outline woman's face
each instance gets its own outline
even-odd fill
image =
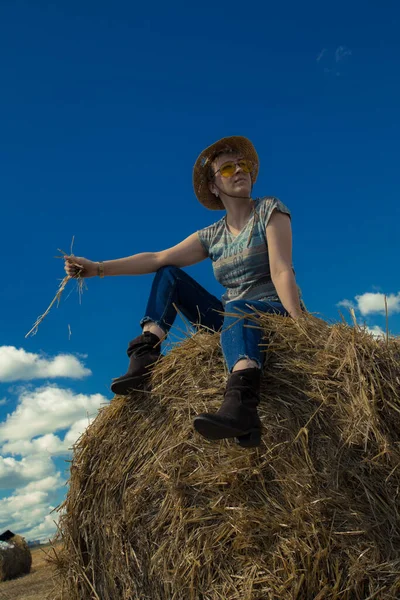
[[[217,192],[221,197],[221,192],[234,197],[250,197],[251,191],[251,174],[243,171],[238,164],[239,160],[244,157],[240,154],[228,153],[218,156],[212,164],[213,171],[215,175],[210,182],[209,186],[212,193]],[[229,162],[230,163],[235,163],[236,169],[231,177],[223,177],[219,170],[224,164]]]

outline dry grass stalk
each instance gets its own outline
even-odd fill
[[[339,323],[330,325],[310,315],[299,325],[286,317],[258,314],[247,324],[264,328],[267,358],[262,385],[260,413],[263,423],[263,442],[260,448],[245,451],[232,442],[210,443],[196,434],[191,425],[194,414],[219,407],[227,376],[217,334],[201,331],[186,339],[157,364],[152,379],[152,391],[134,392],[129,398],[114,397],[76,443],[68,493],[59,525],[64,549],[55,560],[62,582],[61,597],[70,600],[296,600],[390,600],[400,597],[400,444],[400,342],[398,338],[376,339],[361,327]]]
[[[36,335],[38,328],[40,324],[49,313],[53,305],[57,302],[57,308],[59,305],[60,299],[63,292],[69,280],[74,278],[67,276],[66,275],[61,282],[55,296],[45,312],[38,317],[30,331],[25,335],[25,338],[29,337],[29,335]],[[79,300],[81,303],[81,298],[83,291],[84,283],[84,279],[80,277],[82,269],[79,269],[77,273],[77,287],[79,295]],[[58,250],[63,256],[55,258],[63,258],[66,254],[63,250],[59,249]],[[70,255],[72,255],[72,250],[74,239],[74,235],[72,239]],[[74,263],[78,268],[81,266],[77,264],[79,263]],[[71,335],[70,329],[68,334]]]

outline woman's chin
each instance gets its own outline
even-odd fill
[[[244,197],[250,197],[250,189],[245,185],[237,185],[233,187],[232,193],[235,195],[241,196]]]

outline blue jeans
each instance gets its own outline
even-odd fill
[[[183,270],[174,266],[166,266],[159,269],[155,274],[145,315],[140,322],[142,328],[146,322],[154,322],[167,333],[171,327],[177,314],[175,306],[193,326],[204,326],[217,332],[221,331],[221,347],[230,374],[237,361],[247,358],[256,362],[259,368],[264,364],[265,354],[259,345],[265,336],[264,330],[256,327],[252,319],[242,318],[244,314],[253,314],[253,308],[257,311],[279,314],[289,316],[281,302],[254,300],[240,300],[228,302],[225,307],[225,312],[220,300],[208,292]],[[235,313],[237,316],[229,316],[225,313]]]

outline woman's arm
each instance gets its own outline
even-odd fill
[[[180,267],[190,266],[199,262],[208,257],[198,237],[197,233],[194,233],[188,237],[177,245],[167,249],[157,252],[140,253],[129,257],[104,262],[104,272],[105,276],[116,275],[137,275],[151,273],[156,271],[163,266],[170,265]]]
[[[299,296],[294,274],[290,266],[290,270],[282,271],[273,277],[272,278],[273,283],[282,304],[292,318],[296,319],[303,315],[303,312],[301,308]]]
[[[294,274],[292,268],[292,238],[291,223],[289,215],[275,209],[272,213],[266,228],[266,232],[271,278],[281,302],[292,318],[296,319],[303,314],[301,308],[299,296]]]
[[[145,252],[118,259],[103,261],[104,269],[104,276],[133,275],[147,274],[157,271],[157,253],[153,252]]]
[[[149,252],[141,253],[118,259],[103,261],[104,276],[131,275],[138,275],[151,273],[156,271],[163,266],[170,265],[180,267],[188,266],[199,262],[207,258],[207,254],[200,241],[197,233],[194,233],[175,246],[168,249],[157,252]],[[79,277],[92,277],[99,274],[99,263],[84,258],[72,255],[70,256],[65,256],[65,269],[68,275],[75,278]]]

